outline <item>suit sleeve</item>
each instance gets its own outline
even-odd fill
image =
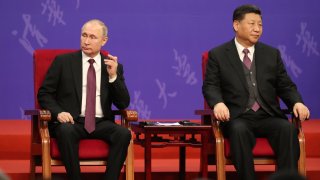
[[[112,101],[113,104],[119,109],[124,109],[128,107],[130,103],[130,98],[129,93],[127,89],[127,87],[125,83],[125,79],[123,75],[124,74],[123,70],[123,66],[120,64],[118,65],[117,74],[117,78],[114,82],[110,83],[109,84]]]
[[[219,63],[216,58],[213,51],[210,51],[209,54],[208,65],[207,63],[205,78],[203,83],[202,90],[204,97],[206,101],[211,108],[216,104],[223,101],[220,84],[221,77],[220,76],[220,72]]]
[[[276,82],[277,92],[278,96],[282,99],[289,109],[292,109],[295,103],[300,102],[304,103],[303,102],[302,98],[299,92],[298,92],[296,84],[294,83],[288,75],[280,55],[280,53],[281,52],[277,51],[277,84]]]
[[[61,68],[62,65],[60,60],[59,59],[58,61],[56,57],[55,59],[48,70],[48,71],[42,84],[38,91],[37,97],[39,103],[42,108],[47,109],[51,112],[52,116],[52,117],[56,118],[59,112],[65,111],[61,108],[56,100],[56,95],[58,86],[58,82],[61,74],[60,72]]]

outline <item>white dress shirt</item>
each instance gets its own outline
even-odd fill
[[[235,43],[239,56],[241,61],[243,62],[244,55],[245,55],[243,51],[245,48],[245,47],[240,44],[235,37]],[[255,50],[255,47],[253,46],[247,48],[249,51],[248,56],[252,62],[253,59],[253,55]]]
[[[93,63],[94,69],[95,67],[96,79],[96,117],[100,117],[100,118],[104,116],[102,110],[100,97],[101,97],[100,87],[101,83],[101,55],[99,54],[96,56],[92,58],[96,61]],[[83,74],[82,83],[82,95],[81,112],[80,116],[84,117],[85,115],[86,102],[87,82],[87,74],[90,64],[87,60],[92,59],[86,55],[82,52],[82,76]]]

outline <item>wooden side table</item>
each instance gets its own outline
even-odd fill
[[[145,180],[151,180],[151,158],[151,148],[161,148],[171,146],[175,146],[179,147],[179,173],[180,179],[185,179],[185,173],[186,147],[197,147],[201,148],[200,159],[200,169],[202,178],[207,178],[208,174],[208,141],[211,134],[212,130],[211,126],[206,125],[190,126],[155,126],[153,125],[141,126],[138,124],[132,124],[131,127],[133,131],[136,135],[135,143],[140,145],[144,147],[145,153],[145,158],[144,156],[145,164]],[[167,139],[161,138],[161,135],[168,135],[173,138]],[[201,135],[201,141],[197,141],[194,137],[196,135]],[[187,138],[186,139],[187,135],[191,135],[191,138]],[[143,139],[140,138],[140,135],[144,135]]]

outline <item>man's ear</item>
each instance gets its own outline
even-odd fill
[[[104,46],[107,42],[108,41],[108,37],[106,35],[105,38],[103,40],[102,46]]]
[[[239,21],[235,20],[234,22],[233,20],[233,28],[235,32],[237,32],[239,27]]]

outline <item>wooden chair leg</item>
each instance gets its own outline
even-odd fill
[[[126,161],[126,180],[134,180],[134,161],[133,163],[134,156],[133,143],[133,139],[131,139],[128,149]]]
[[[221,157],[217,157],[216,169],[217,173],[217,180],[226,180],[225,165],[224,158],[222,155]]]
[[[34,180],[35,178],[35,170],[36,166],[35,162],[36,160],[35,159],[36,157],[35,156],[31,156],[30,161],[30,180]]]
[[[42,165],[42,171],[43,179],[46,180],[51,180],[51,165],[50,161],[43,160]]]
[[[226,163],[225,162],[224,145],[224,141],[221,139],[217,139],[216,146],[216,159],[217,163],[216,161],[217,175],[217,180],[224,180],[226,179],[225,166]]]
[[[43,141],[42,144],[42,169],[43,179],[46,180],[51,180],[51,163],[50,146],[50,142],[49,140],[47,141]]]
[[[299,174],[303,175],[301,176],[306,176],[306,171],[305,162],[306,164],[305,160],[306,158],[305,147],[305,143],[304,136],[303,138],[299,138],[300,154],[299,160],[298,163],[298,168]]]

